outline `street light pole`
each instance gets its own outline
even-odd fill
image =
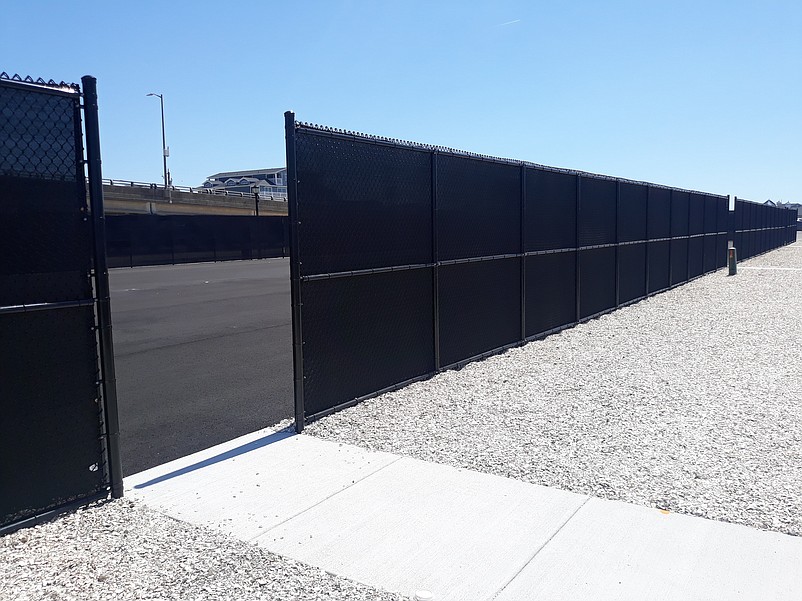
[[[260,200],[259,191],[259,184],[252,186],[252,191],[254,195],[255,207],[255,214],[258,218],[259,214],[259,204]]]
[[[146,96],[154,96],[160,98],[161,112],[161,122],[163,145],[164,188],[166,193],[168,190],[168,181],[167,158],[169,153],[166,143],[164,115],[164,107],[163,94],[150,93]]]

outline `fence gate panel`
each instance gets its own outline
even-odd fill
[[[88,208],[84,169],[80,90],[77,86],[11,78],[0,75],[0,255],[0,492],[0,532],[8,531],[78,502],[86,502],[107,495],[112,480],[101,369],[95,287],[92,280],[94,252],[93,218]]]

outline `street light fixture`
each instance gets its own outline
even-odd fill
[[[164,107],[163,94],[150,93],[146,95],[160,98],[161,110],[161,124],[162,130],[163,152],[164,180],[164,188],[167,193],[168,187],[168,181],[167,158],[169,155],[169,150],[166,144],[165,126],[164,117]]]

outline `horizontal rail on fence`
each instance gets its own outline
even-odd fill
[[[93,306],[96,301],[93,299],[81,299],[83,300],[38,303],[3,306],[0,307],[0,314],[24,313],[28,312],[43,311],[59,309],[64,309],[80,307]]]
[[[329,273],[301,276],[301,281],[312,281],[333,279],[377,274],[430,268],[436,264],[429,263],[427,264],[415,264],[394,266],[382,268],[376,268]]]
[[[652,239],[647,239],[614,243],[524,252],[472,257],[460,259],[443,260],[435,262],[392,266],[387,267],[314,274],[300,276],[301,281],[316,281],[377,274],[463,264],[477,263],[500,260],[540,256],[572,252],[640,245],[657,242],[666,242],[706,237],[715,237],[726,234],[728,232],[715,232],[711,233]]]

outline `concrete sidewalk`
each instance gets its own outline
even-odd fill
[[[625,599],[801,599],[802,593],[802,538],[594,498],[504,478],[363,449],[286,432],[260,431],[126,478],[126,494],[176,519],[215,528],[278,553],[370,585],[410,595],[419,590],[431,590],[436,600]]]

